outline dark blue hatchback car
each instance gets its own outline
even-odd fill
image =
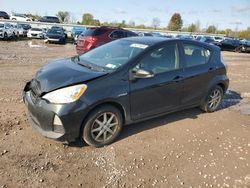
[[[214,45],[183,39],[169,39],[158,37],[132,37],[114,41],[94,49],[82,55],[62,60],[55,61],[45,65],[25,87],[23,97],[28,110],[28,117],[31,124],[40,132],[47,137],[63,141],[72,141],[81,137],[90,145],[98,147],[112,143],[118,136],[124,124],[129,124],[165,114],[188,108],[199,106],[206,112],[212,112],[217,110],[228,87],[229,82],[226,72],[226,68],[221,57],[220,49]]]

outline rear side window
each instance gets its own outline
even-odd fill
[[[115,31],[111,33],[110,36],[112,39],[117,39],[125,37],[124,36],[124,35],[123,31]]]
[[[184,47],[184,51],[186,62],[186,67],[190,67],[204,64],[208,63],[209,59],[211,55],[211,51],[210,50],[200,46],[191,44],[184,44],[183,47]]]

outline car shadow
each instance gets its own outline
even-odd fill
[[[179,121],[185,119],[194,119],[198,118],[198,115],[204,113],[200,108],[196,107],[197,108],[186,109],[188,110],[183,110],[178,112],[172,113],[148,120],[143,121],[138,123],[134,123],[126,126],[123,128],[121,133],[118,139],[116,140],[119,141],[125,139],[130,136],[137,134],[141,132],[156,128],[167,124],[172,122]],[[225,93],[220,109],[218,110],[222,110],[228,108],[237,104],[242,100],[241,95],[235,91],[229,90]],[[81,139],[80,139],[75,142],[74,142],[67,144],[71,147],[81,147],[86,146],[86,143]]]

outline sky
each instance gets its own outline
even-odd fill
[[[74,21],[81,21],[81,18],[84,13],[91,13],[95,19],[98,19],[102,22],[108,21],[109,22],[120,22],[124,20],[128,23],[133,20],[137,25],[144,24],[148,26],[152,26],[152,20],[156,17],[160,19],[160,27],[166,27],[173,13],[177,12],[181,14],[183,21],[183,26],[187,26],[193,23],[200,23],[201,28],[205,28],[210,25],[214,25],[220,29],[224,29],[229,28],[235,30],[247,29],[250,25],[250,0],[149,0],[102,0],[43,0],[0,0],[0,10],[5,11],[10,14],[11,12],[22,13],[30,13],[37,14],[42,16],[47,15],[55,15],[59,11],[66,11],[70,12]]]

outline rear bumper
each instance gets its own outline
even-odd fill
[[[27,108],[27,114],[29,122],[32,126],[35,129],[41,134],[46,137],[60,141],[73,141],[79,137],[83,120],[87,113],[87,105],[80,100],[74,103],[64,104],[51,104],[44,100],[39,98],[33,99],[29,91],[23,93],[23,98],[24,102]],[[58,121],[55,121],[55,119],[59,119],[61,123],[58,124]]]

